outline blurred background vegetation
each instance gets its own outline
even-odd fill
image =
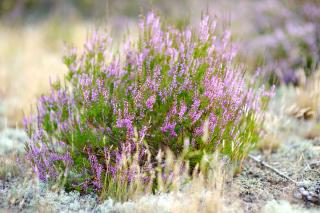
[[[53,14],[58,14],[63,16],[63,18],[68,18],[77,16],[86,19],[104,19],[113,16],[120,16],[129,17],[135,19],[141,14],[141,12],[150,10],[151,8],[160,10],[164,14],[174,16],[177,18],[184,14],[190,13],[191,11],[189,6],[191,1],[189,0],[178,0],[174,1],[164,0],[96,0],[90,0],[0,0],[0,16],[10,22],[24,21],[38,21],[48,17]],[[203,1],[199,1],[200,4]]]

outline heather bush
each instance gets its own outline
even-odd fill
[[[320,24],[320,1],[316,0],[306,1],[295,0],[291,1],[283,0],[267,0],[269,1],[257,2],[255,8],[257,12],[253,21],[256,31],[251,39],[244,43],[244,52],[250,52],[249,56],[255,67],[262,66],[267,79],[274,83],[288,83],[299,84],[299,73],[296,71],[302,68],[307,76],[316,71],[320,58]]]
[[[142,18],[139,25],[139,37],[137,41],[129,40],[117,54],[111,54],[111,40],[106,34],[95,32],[88,40],[80,54],[74,48],[63,59],[69,70],[63,82],[53,83],[51,93],[40,97],[36,113],[24,121],[30,140],[26,143],[27,157],[31,162],[35,172],[42,181],[59,180],[69,189],[76,189],[83,192],[98,191],[105,197],[111,196],[116,197],[138,187],[148,188],[154,190],[161,188],[163,180],[171,180],[173,173],[161,154],[161,150],[171,150],[173,154],[183,160],[179,167],[182,175],[186,170],[196,171],[197,165],[205,154],[217,151],[235,161],[241,162],[258,139],[261,120],[258,115],[262,113],[270,95],[264,88],[248,87],[242,66],[235,66],[233,62],[235,52],[230,42],[230,33],[226,32],[220,37],[215,30],[216,22],[207,17],[202,18],[199,27],[181,30],[161,23],[159,18],[151,12],[146,18]],[[171,190],[168,184],[164,189]]]

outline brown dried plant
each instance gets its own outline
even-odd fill
[[[308,79],[307,78],[306,82],[296,89],[295,99],[291,105],[287,110],[288,114],[299,119],[309,120],[313,119],[317,119],[319,117],[320,101],[320,69]]]

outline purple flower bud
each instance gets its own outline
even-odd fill
[[[157,96],[153,95],[149,97],[146,102],[146,105],[148,109],[152,109],[154,104],[156,101],[156,97]]]

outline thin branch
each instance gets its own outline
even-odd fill
[[[260,164],[265,167],[271,170],[277,174],[278,175],[290,181],[296,185],[298,185],[300,184],[288,176],[284,174],[275,168],[258,158],[250,154],[249,153],[249,158]]]

